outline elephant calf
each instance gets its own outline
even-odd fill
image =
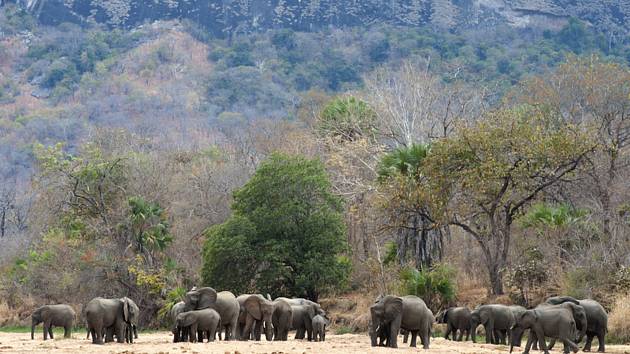
[[[56,326],[64,327],[64,338],[71,338],[71,332],[76,316],[75,311],[68,305],[60,304],[62,305],[47,305],[40,307],[33,312],[32,317],[31,339],[34,339],[34,329],[39,323],[43,323],[43,339],[46,340],[48,335],[53,339],[53,327]]]
[[[177,316],[176,325],[179,328],[189,327],[190,338],[190,342],[203,342],[204,334],[205,334],[209,342],[215,341],[216,331],[221,325],[221,319],[217,311],[207,308],[209,309],[198,310],[181,313]]]
[[[318,316],[313,317],[312,321],[313,333],[313,340],[316,341],[325,341],[325,336],[326,328],[330,323],[329,319],[321,315],[316,315]]]

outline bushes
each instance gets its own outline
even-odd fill
[[[451,267],[445,264],[439,264],[428,270],[419,270],[412,268],[403,269],[400,273],[401,291],[404,295],[414,295],[423,298],[428,307],[435,309],[446,305],[455,299],[456,292],[455,283],[455,279],[456,271]]]

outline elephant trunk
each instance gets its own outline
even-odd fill
[[[580,328],[578,333],[578,337],[576,339],[576,344],[581,342],[581,341],[584,337],[586,335],[587,325],[587,320],[585,316],[580,322]]]
[[[372,347],[376,347],[378,345],[377,340],[377,333],[376,328],[373,323],[370,323],[368,326],[368,330],[370,337],[371,341],[371,345]]]
[[[31,328],[31,339],[34,340],[34,334],[35,326],[36,326],[34,321]]]

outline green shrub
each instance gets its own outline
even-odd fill
[[[400,272],[401,292],[405,295],[414,295],[423,298],[429,308],[435,308],[442,307],[451,301],[455,299],[456,293],[455,281],[456,271],[451,267],[445,264],[438,264],[427,270],[419,270],[412,268],[405,268]]]

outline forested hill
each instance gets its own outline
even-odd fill
[[[0,0],[0,4],[14,2],[27,9],[45,24],[58,24],[64,22],[71,22],[83,24],[93,22],[105,23],[111,26],[132,27],[148,21],[168,19],[190,19],[212,30],[215,35],[230,35],[268,29],[287,28],[304,31],[321,29],[330,26],[343,27],[383,23],[387,24],[416,26],[428,24],[445,29],[495,26],[499,24],[507,24],[517,27],[529,27],[552,28],[563,25],[569,17],[576,17],[590,24],[600,31],[607,33],[611,38],[627,34],[630,23],[630,1],[626,0],[436,0],[348,0],[344,1],[330,0],[162,0],[147,1],[127,0],[106,1],[101,0]]]

